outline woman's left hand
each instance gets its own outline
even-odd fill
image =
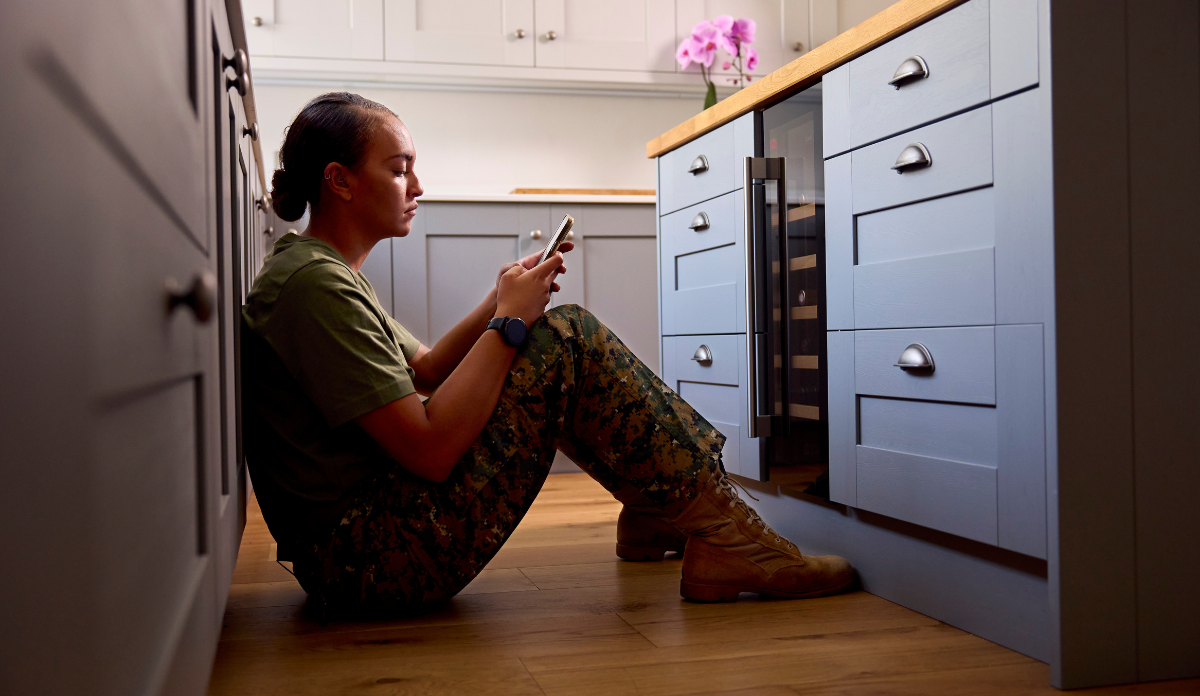
[[[538,261],[541,255],[542,251],[537,251],[521,259],[517,262],[513,262],[505,263],[501,268],[497,276],[496,284],[498,288],[500,278],[506,272],[513,267],[519,265],[523,267],[527,270],[531,270],[538,265]],[[563,241],[557,250],[565,255],[575,247],[573,242]],[[566,266],[561,264],[555,275],[560,275],[566,273]],[[556,283],[552,283],[551,292],[558,292],[562,288]]]

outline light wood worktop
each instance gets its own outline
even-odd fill
[[[906,31],[960,4],[966,0],[900,0],[881,12],[761,79],[647,143],[647,158],[653,158],[670,151],[760,106],[815,82],[825,73]]]

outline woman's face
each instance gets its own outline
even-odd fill
[[[363,160],[354,175],[356,187],[354,198],[366,204],[359,211],[367,228],[378,233],[380,239],[388,237],[403,237],[409,234],[418,206],[416,198],[424,194],[414,170],[416,152],[410,135],[404,125],[396,118],[388,117],[375,129]]]

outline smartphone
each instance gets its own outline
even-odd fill
[[[572,216],[568,214],[564,216],[558,228],[551,238],[545,249],[539,259],[539,265],[544,262],[556,252],[561,244],[566,238],[573,225],[574,221]]]

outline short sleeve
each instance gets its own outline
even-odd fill
[[[402,325],[389,315],[388,319],[394,331],[398,343],[406,359],[411,361],[420,348],[420,341],[416,338]]]
[[[333,263],[313,263],[293,274],[280,291],[265,327],[264,336],[304,392],[320,411],[330,426],[335,427],[415,392],[411,369],[387,317],[356,282],[350,270]]]

